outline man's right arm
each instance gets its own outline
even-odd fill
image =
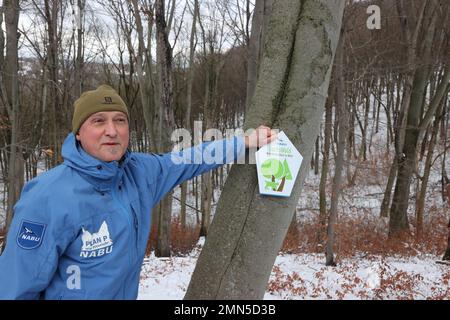
[[[48,286],[57,268],[59,256],[64,249],[61,245],[56,244],[61,235],[64,230],[57,230],[54,221],[48,211],[45,215],[45,208],[34,205],[25,200],[21,199],[14,208],[15,214],[8,233],[6,246],[4,251],[0,257],[0,299],[39,299],[40,295]]]

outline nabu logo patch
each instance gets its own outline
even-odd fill
[[[18,246],[24,249],[35,249],[41,245],[44,234],[47,225],[25,220],[22,220],[18,234],[17,238],[17,242]]]
[[[82,229],[82,246],[80,254],[80,257],[84,258],[99,257],[111,253],[113,246],[113,242],[110,236],[108,228],[106,221],[103,222],[98,232],[91,233],[83,228]]]

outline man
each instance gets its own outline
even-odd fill
[[[223,159],[236,159],[245,152],[245,148],[262,146],[274,140],[276,136],[268,127],[261,127],[250,135],[206,143],[181,152],[161,155],[132,153],[127,151],[129,140],[129,114],[125,103],[111,87],[103,85],[94,90],[85,92],[76,102],[72,123],[72,131],[65,140],[62,149],[64,163],[32,180],[24,187],[21,197],[14,209],[15,215],[9,231],[5,250],[0,257],[0,299],[133,299],[137,297],[140,271],[151,226],[151,210],[166,193],[182,182],[219,166],[223,163],[205,164],[185,164],[191,155],[210,149],[223,149]]]

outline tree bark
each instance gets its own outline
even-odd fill
[[[151,48],[151,44],[152,38],[151,38],[154,20],[153,17],[153,13],[149,7],[143,12],[147,15],[148,23],[148,32],[150,36],[147,39],[147,46],[144,39],[144,33],[139,6],[137,0],[130,0],[133,6],[133,10],[136,23],[136,30],[138,37],[138,50],[135,55],[136,61],[136,68],[139,86],[139,94],[142,106],[142,110],[147,131],[147,133],[151,136],[150,143],[150,148],[154,151],[157,149],[154,137],[156,132],[154,127],[155,95],[153,83],[153,74]]]
[[[83,19],[85,4],[85,0],[77,0],[77,4],[79,12],[78,21],[76,22],[77,32],[77,44],[76,49],[77,51],[75,61],[75,97],[79,97],[84,90],[84,77],[83,73],[84,59],[84,44],[83,39],[84,41],[83,33],[84,35],[83,23]]]
[[[247,83],[246,100],[246,110],[248,109],[254,94],[258,77],[260,62],[263,50],[263,45],[266,31],[267,21],[271,11],[273,0],[256,0],[255,5],[252,22],[252,26],[249,44],[248,53]]]
[[[187,100],[185,116],[184,121],[184,128],[190,132],[191,130],[191,120],[192,98],[192,93],[194,77],[195,66],[194,65],[194,58],[196,41],[195,40],[197,19],[199,14],[199,5],[198,0],[194,0],[193,18],[190,37],[189,56],[189,66],[187,80]],[[180,222],[183,229],[186,225],[186,208],[188,180],[181,185],[181,201]]]
[[[8,168],[8,197],[6,219],[5,232],[7,232],[14,216],[13,207],[20,196],[20,192],[24,183],[23,178],[23,159],[17,145],[20,137],[19,114],[20,110],[18,72],[18,24],[20,9],[18,0],[5,0],[4,5],[4,11],[6,34],[6,55],[4,59],[4,69],[0,70],[0,80],[2,100],[6,105],[9,121],[11,126],[10,149]],[[6,246],[6,239],[2,244]],[[3,55],[3,46],[1,49]],[[1,253],[3,248],[0,248]]]
[[[322,167],[319,188],[319,207],[320,211],[319,216],[319,229],[317,237],[317,241],[319,245],[323,245],[327,218],[326,191],[326,185],[328,176],[329,164],[329,157],[331,140],[332,122],[332,105],[334,93],[328,96],[327,101],[325,107],[325,118],[324,139],[323,154]],[[330,85],[330,89],[334,86]],[[332,89],[331,92],[335,92]]]
[[[168,40],[168,37],[164,12],[164,0],[156,0],[155,5],[155,18],[157,34],[157,63],[160,104],[160,115],[162,122],[163,130],[161,130],[161,148],[158,152],[168,152],[172,150],[171,133],[173,132],[175,125],[173,107],[172,66],[172,50]],[[158,232],[157,245],[155,251],[155,255],[161,257],[166,257],[170,256],[170,233],[172,202],[172,194],[170,191],[161,201],[159,207]]]
[[[344,1],[290,0],[274,1],[267,32],[260,72],[254,95],[246,116],[245,128],[255,128],[261,124],[266,124],[283,130],[304,157],[302,165],[290,198],[284,199],[263,196],[259,194],[255,167],[250,165],[233,165],[218,203],[216,214],[187,291],[185,299],[262,299],[274,262],[290,224],[300,195],[303,182],[309,167],[309,163],[319,129],[328,88],[333,58],[338,39],[344,5]]]
[[[348,115],[347,106],[345,100],[345,94],[346,90],[345,85],[345,80],[343,68],[344,66],[344,51],[345,31],[341,29],[341,34],[336,52],[336,62],[337,98],[337,102],[336,109],[338,113],[339,128],[338,137],[337,154],[335,162],[335,168],[330,205],[330,212],[328,218],[326,250],[326,266],[335,266],[336,264],[334,260],[335,232],[335,226],[338,220],[338,208],[339,198],[342,188],[342,173],[344,165],[344,157],[348,132]]]
[[[58,115],[59,110],[58,75],[58,44],[59,40],[58,29],[58,15],[61,3],[55,0],[44,0],[45,13],[45,17],[47,28],[48,39],[47,50],[47,54],[50,84],[49,89],[49,119],[50,121],[49,126],[52,143],[53,155],[51,161],[52,166],[56,166],[61,159],[60,150],[61,142],[59,138],[59,113]]]
[[[4,33],[2,32],[0,32],[0,70],[4,70],[4,56],[5,42]],[[6,8],[4,6],[0,6],[0,25],[3,25],[3,20],[4,13]],[[0,93],[0,99],[3,99],[2,95]],[[0,80],[2,76],[0,73]],[[1,89],[0,91],[1,93]]]
[[[425,200],[428,182],[432,164],[434,148],[436,143],[440,119],[440,117],[436,117],[434,124],[431,129],[431,137],[428,145],[428,149],[424,167],[424,172],[421,180],[420,191],[418,192],[416,206],[416,239],[419,240],[422,238],[423,230],[423,221],[425,204]],[[442,110],[438,110],[438,114],[440,114]]]
[[[314,174],[317,175],[319,174],[319,165],[320,141],[320,134],[316,139],[314,157],[314,162],[313,166],[314,170]]]
[[[449,219],[448,228],[448,237],[447,241],[448,241],[446,250],[442,259],[443,260],[445,260],[450,261],[450,221]],[[449,206],[450,204],[450,191],[449,192]],[[450,190],[450,188],[448,189]]]

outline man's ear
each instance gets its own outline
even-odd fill
[[[75,136],[77,141],[80,141],[80,135],[78,132]]]

